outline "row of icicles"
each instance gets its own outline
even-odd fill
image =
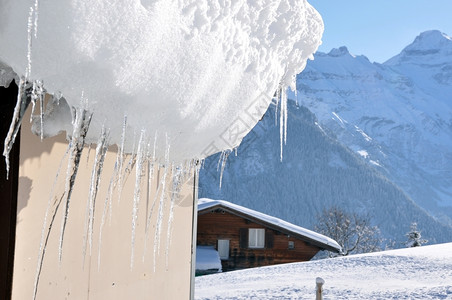
[[[182,184],[186,182],[188,177],[198,174],[202,163],[197,160],[192,160],[179,165],[172,164],[170,160],[170,150],[169,137],[165,135],[166,150],[163,164],[157,163],[155,152],[157,141],[157,132],[152,143],[149,134],[143,129],[140,133],[137,143],[134,134],[134,144],[130,159],[126,162],[127,156],[124,151],[124,145],[127,138],[127,116],[124,116],[122,129],[121,142],[118,146],[114,168],[108,187],[107,196],[104,201],[99,233],[98,252],[98,269],[101,261],[102,234],[108,212],[111,222],[112,210],[112,195],[116,188],[119,202],[124,182],[135,167],[135,179],[131,227],[131,249],[130,268],[134,266],[135,239],[139,205],[142,195],[141,186],[147,176],[147,199],[153,199],[149,209],[146,213],[145,238],[145,254],[151,225],[151,217],[155,212],[158,216],[154,235],[153,256],[154,272],[156,264],[156,257],[160,252],[163,215],[163,210],[168,193],[167,178],[171,173],[170,201],[166,247],[166,263],[167,265],[173,218],[173,210],[178,199]],[[48,240],[61,204],[63,210],[60,230],[58,258],[61,263],[63,250],[64,237],[70,209],[71,199],[83,149],[86,148],[85,139],[89,129],[92,117],[82,95],[82,105],[78,108],[72,108],[73,128],[67,150],[60,164],[50,194],[42,228],[33,295],[33,300],[36,298]],[[27,27],[28,33],[27,65],[25,76],[21,77],[18,84],[19,88],[17,100],[10,129],[5,139],[3,155],[5,156],[7,177],[10,169],[9,155],[20,128],[27,107],[32,104],[32,118],[37,103],[39,103],[40,132],[41,140],[44,136],[44,100],[46,94],[42,80],[31,81],[32,59],[32,44],[38,33],[39,0],[35,0],[34,5],[30,7]],[[87,252],[92,255],[95,207],[105,159],[108,152],[109,136],[109,128],[102,128],[97,144],[91,174],[89,193],[86,209],[83,250],[84,260]],[[283,156],[283,146],[286,142],[287,130],[287,96],[281,86],[275,96],[277,108],[280,104],[280,129],[281,161]],[[67,155],[67,168],[64,193],[52,201],[55,188],[63,162]],[[220,173],[220,189],[227,159],[232,150],[226,150],[221,153],[218,163],[217,169]],[[158,181],[155,194],[151,196],[151,184],[155,175],[154,171],[156,167],[164,171]],[[49,213],[53,205],[53,213]],[[57,97],[51,96],[57,101]]]
[[[127,116],[124,116],[121,139],[121,143],[118,147],[114,169],[108,187],[107,195],[105,199],[100,226],[98,246],[98,269],[101,259],[102,232],[109,212],[111,222],[112,208],[112,198],[114,190],[118,190],[118,202],[120,199],[124,183],[131,172],[135,169],[135,177],[131,229],[131,250],[130,267],[133,268],[136,230],[139,204],[142,197],[141,189],[143,182],[147,180],[147,199],[153,199],[146,216],[145,237],[145,254],[151,226],[151,218],[155,212],[157,217],[154,239],[154,248],[153,265],[155,270],[157,255],[160,251],[165,201],[169,196],[169,215],[167,228],[166,255],[166,264],[168,264],[168,255],[172,229],[174,207],[178,200],[182,183],[193,181],[193,175],[198,174],[201,163],[195,160],[191,160],[175,166],[170,160],[170,147],[168,135],[164,137],[166,145],[164,163],[159,165],[156,158],[157,132],[152,143],[145,130],[141,130],[138,141],[134,138],[133,150],[128,161],[124,148],[127,137]],[[49,198],[42,229],[34,287],[33,300],[36,297],[47,245],[55,220],[58,210],[63,209],[61,224],[58,253],[60,263],[62,258],[64,239],[70,208],[71,200],[83,150],[87,147],[85,141],[93,115],[87,109],[83,108],[72,108],[73,120],[73,128],[67,150],[59,166]],[[108,152],[109,136],[109,130],[103,127],[98,138],[91,174],[85,221],[83,252],[84,260],[87,252],[92,255],[95,207],[105,159]],[[43,135],[45,90],[39,80],[30,84],[23,77],[19,84],[19,92],[11,126],[5,141],[4,154],[7,165],[7,172],[9,172],[9,155],[29,104],[33,104],[33,110],[38,101],[40,108],[41,139]],[[64,160],[67,156],[67,168],[64,193],[52,201],[55,188]],[[164,172],[159,179],[155,194],[151,195],[151,186],[155,176],[155,168]],[[171,173],[171,187],[166,186]],[[53,213],[49,215],[53,205]],[[224,170],[225,159],[222,165]]]
[[[124,147],[127,137],[127,116],[124,116],[122,127],[121,143],[117,148],[116,160],[104,204],[100,226],[98,249],[98,269],[101,261],[102,234],[108,212],[111,220],[113,191],[117,189],[120,201],[124,181],[135,167],[135,180],[132,215],[131,253],[130,264],[131,269],[134,263],[134,254],[138,209],[142,193],[141,187],[147,173],[148,195],[145,196],[150,199],[150,186],[154,178],[155,167],[163,168],[163,173],[156,189],[149,213],[146,217],[145,236],[145,254],[151,221],[151,217],[158,202],[157,221],[154,239],[154,257],[153,264],[155,272],[156,258],[160,251],[163,211],[166,196],[168,191],[166,185],[168,173],[172,174],[172,181],[168,224],[166,257],[168,261],[168,248],[171,242],[171,232],[173,217],[173,210],[181,188],[181,183],[186,182],[187,177],[198,172],[203,163],[193,159],[177,166],[171,163],[169,138],[165,134],[165,156],[163,164],[158,164],[156,158],[157,132],[152,142],[144,128],[140,132],[138,142],[135,134],[130,159],[126,162],[127,155],[124,151]],[[63,203],[63,210],[59,242],[58,256],[61,263],[64,241],[64,237],[70,209],[71,199],[83,150],[86,146],[85,141],[90,125],[92,116],[82,95],[82,107],[78,108],[72,107],[73,128],[67,150],[59,167],[47,206],[42,231],[33,296],[35,300],[47,244],[60,204]],[[19,92],[11,126],[5,141],[4,154],[7,165],[7,172],[9,172],[9,154],[28,106],[32,103],[32,120],[35,107],[39,102],[40,112],[39,116],[41,128],[40,133],[42,140],[44,128],[44,101],[46,93],[41,81],[28,82],[23,77],[19,83]],[[83,250],[84,260],[87,252],[92,256],[94,218],[97,196],[109,143],[109,129],[103,127],[98,138],[92,170],[86,211]],[[49,225],[47,224],[55,186],[64,160],[67,155],[67,168],[64,194],[53,203],[54,209]],[[276,105],[280,104],[281,159],[282,161],[282,148],[286,141],[287,119],[287,100],[283,95],[280,89],[276,96]],[[216,170],[220,172],[220,179],[219,188],[221,189],[223,174],[227,159],[232,150],[228,150],[221,152]]]

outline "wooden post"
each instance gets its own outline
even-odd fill
[[[325,282],[322,278],[318,277],[316,279],[316,300],[323,300],[323,285]]]
[[[19,155],[20,133],[17,136],[16,141],[10,153],[10,163],[9,180],[6,179],[6,164],[3,156],[0,156],[0,299],[11,300],[15,242],[16,226],[17,204],[19,164]],[[17,98],[18,88],[13,81],[8,88],[0,87],[0,141],[0,153],[3,152],[4,144],[4,140],[7,135],[11,122]]]

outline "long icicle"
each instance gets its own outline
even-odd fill
[[[136,150],[136,131],[135,129],[134,134],[133,143],[131,157],[130,155],[130,159],[126,167],[125,166],[124,175],[121,184],[119,187],[119,192],[118,203],[120,202],[123,188],[124,185],[132,171],[133,167],[134,168],[136,161],[136,155],[137,157]]]
[[[35,0],[34,7],[34,38],[37,39],[38,26],[39,12],[39,0]]]
[[[55,219],[60,206],[65,195],[65,193],[63,193],[59,200],[55,198],[54,206],[55,204],[55,210],[52,217],[47,233],[44,244],[44,248],[42,250],[42,258],[41,260],[38,268],[39,270],[36,276],[35,289],[34,288],[33,300],[36,300],[37,288],[39,284],[40,275],[42,270],[43,263],[47,246],[51,231],[52,230]]]
[[[156,184],[158,185],[157,186],[152,205],[149,213],[147,216],[146,226],[145,231],[145,235],[144,248],[142,260],[145,261],[145,257],[147,250],[147,244],[150,226],[151,222],[151,218],[153,214],[157,200],[161,187],[161,182]],[[157,174],[157,177],[161,176],[160,175],[159,171]]]
[[[134,258],[135,240],[136,230],[138,215],[138,211],[141,194],[141,185],[143,174],[143,168],[145,156],[145,130],[143,129],[140,135],[140,139],[138,144],[136,168],[135,170],[136,172],[134,195],[132,217],[132,225],[131,256],[131,262],[130,266],[133,270]]]
[[[6,168],[6,178],[9,179],[9,174],[10,164],[9,155],[20,127],[25,111],[29,104],[31,100],[29,96],[26,92],[27,89],[26,86],[30,78],[32,61],[31,57],[32,49],[32,33],[33,31],[37,33],[37,17],[35,9],[39,8],[38,7],[38,3],[35,3],[35,8],[32,6],[29,11],[29,15],[27,23],[27,67],[25,71],[25,78],[21,78],[19,84],[19,88],[17,100],[15,109],[9,131],[6,138],[5,138],[3,154],[5,158]],[[33,23],[33,17],[35,18]]]
[[[283,90],[282,95],[282,100],[284,104],[284,145],[288,144],[287,143],[287,131],[288,113],[288,100],[286,91]]]
[[[67,149],[63,157],[60,162],[50,193],[42,227],[40,243],[38,256],[36,273],[35,277],[33,293],[33,300],[36,298],[37,290],[38,286],[44,258],[45,251],[46,251],[48,236],[46,237],[45,233],[47,226],[47,220],[50,209],[51,203],[53,196],[56,184],[57,183],[63,162],[70,150],[70,145],[68,145]],[[56,208],[55,212],[52,218],[52,224],[59,206],[59,203]],[[50,230],[52,226],[50,226],[49,231],[50,235]],[[59,202],[61,203],[62,196]]]
[[[148,177],[147,186],[146,207],[146,219],[149,214],[149,202],[151,197],[152,189],[152,183],[154,175],[154,167],[156,151],[157,131],[154,136],[153,152],[152,156],[148,159]],[[150,149],[150,145],[148,145],[148,149]],[[147,231],[147,226],[146,228],[146,233]]]
[[[278,100],[280,104],[280,158],[281,162],[283,158],[283,149],[284,131],[284,115],[285,117],[283,98],[282,100],[281,88],[279,88],[278,93],[279,100]]]
[[[162,225],[163,217],[164,205],[164,201],[166,197],[166,179],[168,171],[169,165],[169,156],[170,146],[168,138],[168,135],[166,135],[166,140],[165,163],[165,168],[162,180],[162,190],[160,198],[159,208],[158,212],[156,230],[155,229],[154,248],[154,273],[156,269],[156,253],[160,254],[160,241]]]
[[[40,85],[40,89],[41,87],[39,100],[40,102],[40,137],[41,141],[43,140],[44,136],[44,105],[45,93],[43,87],[42,82],[40,82],[41,86]]]
[[[99,232],[98,249],[98,272],[100,269],[101,255],[102,237],[103,227],[104,227],[107,211],[109,211],[110,217],[110,221],[111,223],[112,213],[112,203],[113,189],[115,184],[115,180],[118,174],[118,165],[116,161],[114,168],[112,176],[111,176],[108,188],[107,195],[105,198],[103,211],[101,221]],[[118,147],[118,151],[119,153],[119,149]]]
[[[73,191],[73,188],[77,174],[81,156],[85,142],[85,138],[88,131],[91,120],[92,114],[89,114],[87,110],[82,108],[78,110],[74,109],[75,121],[73,125],[73,132],[71,142],[71,146],[70,155],[68,159],[68,166],[66,179],[65,194],[66,195],[65,208],[61,224],[61,230],[59,242],[59,262],[61,262],[62,256],[62,251],[65,231],[69,212],[71,196]]]
[[[33,22],[34,16],[34,9],[32,5],[29,10],[29,14],[27,24],[27,67],[25,73],[25,77],[27,81],[30,79],[32,62],[32,56],[31,58],[32,52],[32,41],[34,29],[34,20]]]
[[[35,108],[38,96],[37,95],[37,83],[35,80],[32,84],[32,90],[30,99],[31,101],[32,109],[31,107],[30,120],[30,124],[33,120],[33,116],[35,111]]]
[[[224,150],[222,154],[223,157],[221,165],[220,176],[220,182],[219,187],[221,190],[222,184],[222,183],[224,171],[226,164],[228,158],[231,152],[231,150]]]
[[[30,88],[27,83],[26,79],[22,77],[20,80],[18,93],[16,105],[14,111],[13,116],[9,130],[4,142],[4,146],[3,155],[5,157],[6,167],[6,177],[8,180],[9,174],[10,164],[9,155],[14,143],[20,128],[26,110],[29,105],[31,100],[29,96],[29,92]]]
[[[166,268],[168,268],[169,250],[171,243],[172,230],[172,226],[174,218],[174,209],[175,203],[179,196],[180,190],[181,178],[182,170],[182,166],[175,167],[177,168],[172,167],[172,175],[173,181],[171,195],[170,206],[169,211],[169,215],[167,227],[167,236],[165,256],[166,258]]]
[[[120,200],[122,189],[122,180],[123,180],[122,176],[124,160],[124,149],[126,137],[127,121],[127,115],[124,115],[123,124],[122,128],[121,141],[117,157],[118,171],[118,194],[119,192],[118,199],[118,203]]]
[[[108,132],[103,125],[101,130],[101,134],[98,140],[95,154],[90,183],[89,194],[86,211],[85,224],[85,232],[83,248],[83,267],[85,263],[86,251],[88,244],[89,246],[89,255],[92,256],[92,251],[93,229],[94,223],[95,207],[98,190],[101,174],[103,169],[103,165],[107,151],[107,146]]]

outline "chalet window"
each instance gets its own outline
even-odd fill
[[[219,239],[218,242],[218,250],[219,256],[221,260],[225,260],[229,259],[229,240]]]
[[[295,249],[294,241],[289,241],[288,244],[288,249]]]
[[[249,228],[248,236],[249,236],[248,240],[248,244],[249,248],[264,248],[265,246],[265,229],[259,228]]]

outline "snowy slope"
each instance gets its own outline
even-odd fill
[[[396,250],[316,261],[258,268],[200,277],[196,278],[195,299],[315,299],[315,280],[317,276],[325,279],[324,290],[324,299],[452,299],[452,243],[438,245]]]
[[[405,193],[366,163],[363,159],[337,142],[336,137],[325,128],[321,127],[312,113],[304,107],[298,107],[291,100],[289,104],[288,139],[283,151],[283,160],[280,162],[279,126],[275,125],[275,107],[271,106],[264,117],[245,139],[237,151],[237,157],[233,152],[229,156],[224,170],[221,190],[219,186],[221,172],[217,170],[221,155],[210,156],[206,161],[200,173],[199,196],[214,199],[223,199],[282,219],[305,228],[312,229],[317,221],[316,217],[323,209],[336,205],[348,210],[370,215],[373,223],[380,228],[385,238],[397,240],[400,244],[406,240],[405,234],[409,231],[411,222],[417,222],[424,238],[428,239],[431,243],[452,241],[452,228],[441,224],[413,202]]]
[[[421,34],[398,55],[383,64],[371,63],[366,57],[353,55],[344,47],[333,49],[329,54],[317,53],[314,61],[309,63],[304,73],[299,75],[297,80],[298,98],[300,102],[314,112],[321,124],[334,132],[342,142],[382,172],[404,190],[415,202],[435,215],[445,223],[451,224],[452,210],[452,104],[452,41],[450,37],[438,31],[428,31]]]

